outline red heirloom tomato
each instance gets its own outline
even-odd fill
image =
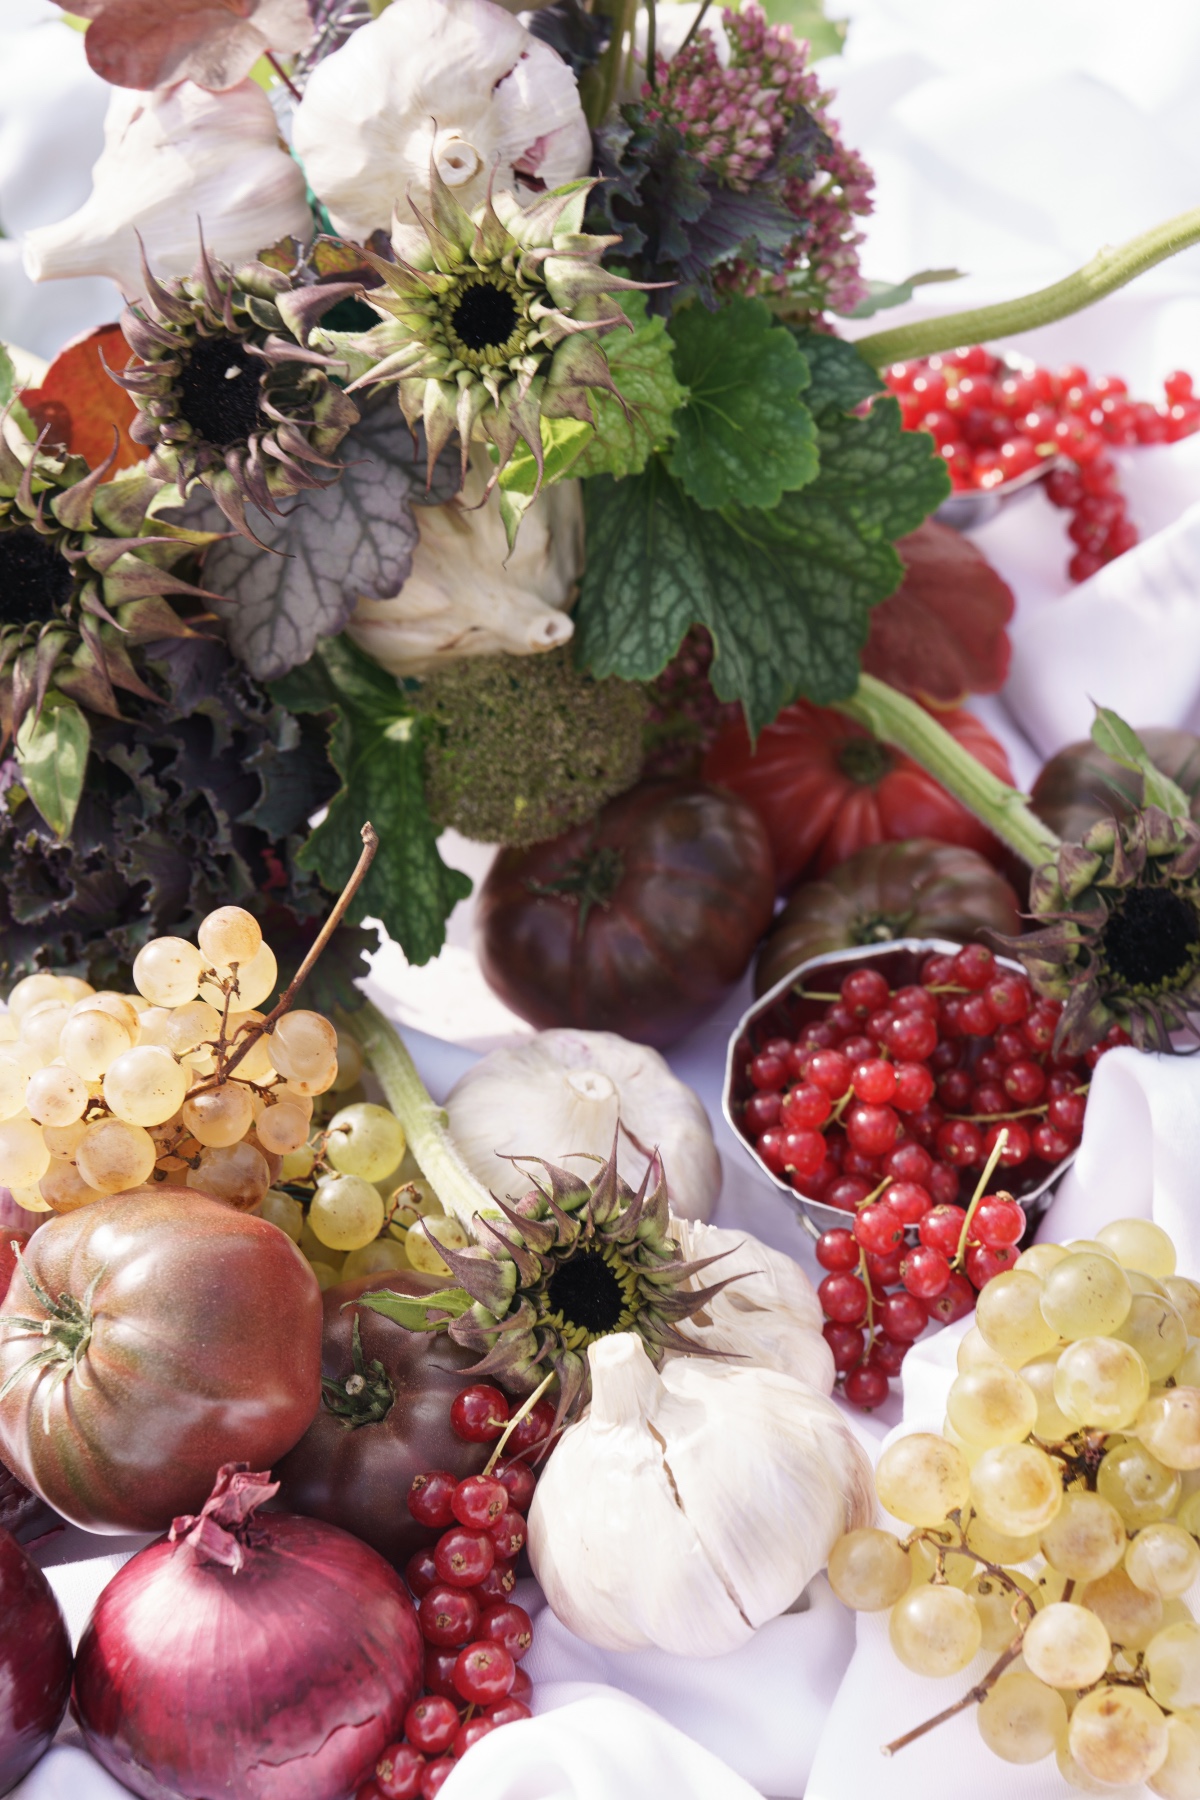
[[[34,1234],[23,1259],[30,1279],[15,1276],[0,1312],[0,1453],[20,1479],[69,1520],[96,1532],[155,1531],[204,1504],[221,1464],[237,1460],[268,1467],[300,1438],[320,1402],[321,1301],[317,1281],[294,1244],[272,1224],[188,1189],[156,1186],[109,1197],[50,1221]]]
[[[542,844],[501,852],[482,887],[477,914],[481,966],[490,985],[511,1009],[540,1028],[568,1026],[613,1031],[650,1045],[670,1045],[703,1020],[738,980],[772,915],[774,880],[767,834],[751,806],[735,796],[690,781],[646,783],[608,803],[595,820]]]
[[[398,1566],[440,1534],[414,1521],[405,1500],[416,1475],[437,1468],[459,1478],[482,1470],[494,1447],[492,1442],[468,1443],[452,1430],[450,1412],[457,1394],[472,1383],[477,1354],[453,1343],[444,1333],[411,1332],[375,1311],[350,1305],[364,1293],[384,1289],[415,1295],[442,1289],[444,1280],[409,1271],[358,1277],[330,1288],[324,1293],[323,1400],[305,1435],[275,1467],[281,1505],[347,1529]],[[345,1384],[358,1373],[353,1340],[357,1321],[363,1388],[348,1394]]]
[[[801,701],[783,710],[752,747],[742,722],[725,728],[705,756],[704,779],[737,792],[756,809],[767,828],[781,889],[787,889],[803,874],[824,874],[867,845],[922,837],[968,847],[1000,862],[1004,851],[984,826],[910,758],[885,745],[843,714]],[[1011,771],[1003,748],[974,716],[960,708],[937,713],[939,723],[992,773],[1011,784]]]

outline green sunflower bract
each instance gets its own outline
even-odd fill
[[[406,420],[425,425],[430,466],[457,432],[465,465],[471,438],[488,440],[497,450],[497,475],[522,439],[536,459],[540,479],[544,461],[540,419],[570,417],[593,424],[588,390],[606,391],[624,405],[599,339],[616,327],[633,328],[612,294],[641,286],[601,268],[600,257],[620,239],[584,234],[581,223],[592,182],[580,182],[547,194],[526,211],[511,194],[497,194],[471,214],[464,210],[433,166],[431,170],[432,220],[414,210],[422,231],[405,233],[416,244],[408,260],[369,259],[386,284],[367,297],[390,318],[358,342],[381,360],[354,387],[395,384]]]

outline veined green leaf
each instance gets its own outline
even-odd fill
[[[79,706],[66,696],[51,689],[39,713],[28,712],[17,735],[16,752],[24,788],[44,820],[61,840],[69,836],[83,789],[91,736],[87,717]]]

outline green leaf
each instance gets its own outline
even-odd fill
[[[17,378],[14,364],[6,346],[0,342],[0,409],[7,406],[17,391]]]
[[[1187,796],[1177,784],[1156,767],[1137,733],[1113,710],[1097,705],[1090,736],[1098,748],[1121,766],[1141,774],[1143,778],[1143,804],[1160,808],[1173,818],[1185,820],[1190,818],[1190,804]]]
[[[326,816],[298,852],[297,863],[314,871],[328,890],[339,892],[361,855],[361,827],[368,819],[378,831],[381,847],[347,916],[352,924],[369,915],[379,918],[413,964],[429,961],[445,942],[445,922],[455,904],[471,892],[470,880],[441,861],[424,791],[424,739],[430,723],[413,714],[398,683],[344,637],[323,641],[310,661],[271,686],[275,699],[295,713],[332,712],[334,717],[328,754],[344,785],[330,803]]]
[[[791,24],[797,38],[807,38],[811,46],[811,59],[815,61],[828,56],[842,54],[849,22],[843,19],[830,20],[824,16],[824,0],[767,0],[764,9],[769,20],[773,23]]]
[[[429,1311],[437,1311],[457,1318],[469,1311],[473,1303],[470,1295],[462,1288],[452,1288],[414,1297],[387,1290],[375,1290],[359,1296],[353,1304],[373,1310],[412,1331],[436,1331],[444,1328],[447,1320],[430,1320]]]
[[[964,272],[954,269],[921,270],[899,283],[867,281],[868,295],[850,311],[839,315],[854,320],[868,319],[879,312],[901,305],[910,300],[917,287],[963,279]]]
[[[775,322],[769,308],[761,301],[737,298],[713,313],[696,302],[674,314],[675,368],[690,393],[687,403],[674,419],[677,439],[667,461],[672,474],[696,503],[709,510],[734,505],[773,509],[784,492],[802,488],[817,476],[816,430],[812,414],[800,395],[810,382],[809,365],[791,330]]]
[[[17,735],[16,749],[22,785],[39,813],[61,841],[69,836],[83,790],[90,745],[90,729],[86,715],[74,701],[51,689],[39,713],[28,712]]]
[[[649,314],[646,294],[627,291],[620,302],[633,324],[632,332],[620,327],[605,335],[603,343],[613,377],[629,412],[603,390],[592,390],[589,397],[597,427],[594,436],[586,445],[571,474],[584,477],[607,473],[619,478],[641,472],[654,451],[665,448],[673,434],[673,419],[688,397],[672,361],[672,343],[663,317]]]
[[[618,483],[605,478],[584,484],[589,559],[575,613],[577,661],[592,673],[646,681],[661,672],[694,622],[706,625],[714,639],[713,685],[721,698],[741,700],[754,733],[797,695],[824,703],[854,691],[871,608],[895,589],[904,571],[892,543],[915,529],[949,492],[948,475],[927,434],[903,432],[897,402],[878,398],[865,418],[842,411],[878,387],[878,378],[850,346],[815,336],[803,341],[814,375],[808,394],[818,421],[820,473],[806,488],[785,495],[774,510],[727,508],[718,513],[697,507],[659,458],[638,478]]]
[[[522,521],[535,496],[538,486],[538,468],[528,445],[522,441],[498,477],[500,514],[505,527],[509,550],[513,548]],[[586,422],[570,418],[550,419],[543,415],[540,420],[543,455],[542,486],[548,485],[569,473],[583,446],[595,436],[594,428]],[[494,462],[499,454],[494,446],[488,447]]]
[[[885,389],[879,373],[851,343],[822,333],[793,328],[793,333],[810,366],[810,382],[806,397],[807,404],[819,422],[831,413],[847,413]]]

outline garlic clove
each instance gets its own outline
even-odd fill
[[[822,1334],[823,1315],[815,1290],[799,1263],[743,1231],[735,1231],[677,1218],[672,1221],[672,1233],[688,1261],[720,1254],[722,1260],[713,1272],[735,1281],[706,1306],[703,1313],[681,1325],[681,1334],[713,1349],[739,1356],[800,1380],[826,1396],[832,1391],[835,1373],[831,1351]],[[707,1273],[698,1280],[711,1282],[712,1274]]]

